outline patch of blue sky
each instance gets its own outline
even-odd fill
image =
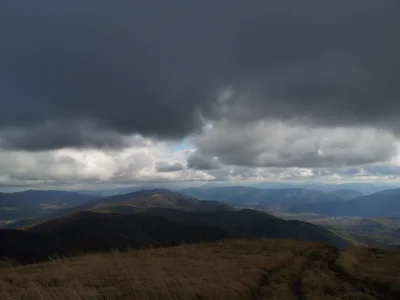
[[[181,140],[183,141],[173,144],[172,143],[171,149],[173,152],[177,152],[188,149],[191,149],[196,148],[186,139]]]

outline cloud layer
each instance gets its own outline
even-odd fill
[[[270,0],[139,1],[73,0],[60,2],[50,1],[5,1],[0,2],[0,184],[77,183],[150,181],[221,180],[254,180],[312,178],[397,178],[399,171],[397,159],[400,128],[400,34],[400,2],[396,0],[343,0],[331,1],[309,0]],[[170,151],[170,141],[179,141],[185,138],[191,143],[190,150]]]
[[[347,127],[327,128],[320,128],[292,125],[280,122],[259,121],[239,126],[226,120],[214,124],[206,129],[203,134],[193,139],[203,156],[217,157],[223,164],[253,167],[336,167],[358,165],[389,160],[397,154],[397,141],[394,135],[384,131],[371,128],[351,128]]]
[[[155,142],[135,136],[130,138],[130,146],[123,149],[70,149],[53,150],[36,152],[18,151],[0,151],[0,186],[17,185],[51,185],[66,184],[72,186],[92,185],[108,183],[121,184],[127,184],[137,182],[191,181],[214,180],[213,176],[204,172],[186,168],[187,158],[194,150],[184,150],[176,152],[171,152],[167,144]]]
[[[2,40],[0,51],[0,102],[0,134],[3,148],[35,150],[111,145],[117,147],[122,146],[118,136],[137,133],[160,138],[179,138],[198,131],[202,125],[204,118],[214,120],[223,116],[237,122],[250,122],[260,119],[298,120],[323,126],[370,125],[399,131],[398,115],[400,111],[399,86],[400,3],[396,0],[306,1],[211,0],[191,2],[181,0],[163,1],[123,1],[117,3],[103,0],[83,1],[73,0],[61,3],[50,1],[5,1],[0,4],[0,33]],[[218,93],[230,87],[234,93],[221,103]],[[82,134],[82,127],[88,127],[102,133],[97,136]],[[48,134],[50,121],[59,134]],[[71,127],[68,123],[79,124]]]
[[[30,152],[24,151],[0,151],[0,188],[9,187],[52,188],[56,187],[67,188],[79,188],[111,186],[120,186],[136,184],[146,184],[150,182],[161,184],[185,182],[189,183],[209,181],[216,181],[220,182],[293,180],[298,181],[319,180],[334,181],[375,180],[391,180],[398,181],[400,177],[400,161],[396,160],[384,163],[369,163],[359,166],[326,167],[264,166],[222,163],[215,157],[202,154],[199,149],[185,149],[178,151],[171,151],[170,145],[135,136],[131,140],[131,145],[123,149],[66,149]]]

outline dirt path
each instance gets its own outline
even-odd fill
[[[253,299],[257,300],[266,299],[292,299],[296,300],[321,299],[375,299],[394,300],[399,299],[397,295],[390,294],[387,287],[378,284],[373,282],[367,282],[353,277],[340,267],[337,263],[340,254],[340,250],[329,246],[322,246],[318,249],[313,248],[297,254],[294,258],[273,269],[266,269],[260,283],[259,287],[254,293]]]

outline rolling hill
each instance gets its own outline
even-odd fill
[[[309,213],[301,213],[293,214],[286,213],[282,214],[276,214],[277,217],[289,220],[299,220],[307,222],[330,229],[352,240],[354,244],[362,244],[380,248],[385,248],[394,247],[400,243],[400,217],[371,217],[367,218],[350,216],[344,217],[339,216],[331,217]]]
[[[394,247],[400,243],[400,217],[386,217],[364,218],[353,218],[348,219],[347,221],[339,222],[331,228],[339,232],[343,232],[366,244],[372,245],[376,247]]]
[[[234,186],[230,187],[202,188],[190,188],[181,190],[182,193],[201,199],[211,199],[224,202],[229,203],[238,207],[243,207],[273,211],[285,211],[294,205],[318,202],[333,201],[339,201],[344,199],[344,195],[336,192],[326,192],[314,190],[297,188],[273,189],[266,189],[238,186]]]
[[[247,209],[232,211],[219,211],[203,213],[195,212],[185,212],[177,210],[165,209],[151,209],[139,214],[150,216],[158,216],[176,222],[183,224],[197,225],[217,227],[223,229],[230,237],[237,238],[253,238],[260,237],[267,238],[290,239],[324,242],[339,247],[345,247],[351,244],[331,231],[319,226],[305,222],[293,220],[287,221],[257,210]]]
[[[165,189],[154,189],[138,191],[126,194],[117,195],[94,199],[83,204],[58,211],[51,215],[47,215],[39,218],[33,219],[22,220],[9,225],[8,228],[18,228],[35,224],[57,218],[70,215],[85,210],[92,211],[127,214],[131,214],[151,208],[171,208],[189,211],[203,211],[226,210],[230,210],[234,208],[230,205],[214,201],[204,201],[198,200],[193,197],[185,195]]]
[[[150,208],[170,208],[188,211],[204,211],[227,210],[233,209],[230,205],[215,201],[199,200],[193,197],[185,195],[165,189],[154,189],[152,190],[144,190],[131,193],[107,197],[99,200],[93,203],[87,203],[90,205],[89,209],[96,209],[105,210],[109,212],[123,212],[129,210],[133,212],[136,210],[144,210]]]
[[[38,260],[38,252],[40,260],[44,260],[54,254],[70,256],[79,253],[105,251],[113,249],[142,248],[140,247],[174,245],[184,242],[189,243],[203,241],[214,241],[229,238],[264,238],[289,239],[322,242],[339,247],[346,247],[351,244],[340,236],[326,229],[309,223],[298,221],[285,221],[262,212],[248,209],[242,210],[226,210],[195,212],[164,208],[154,208],[138,211],[134,214],[126,214],[104,213],[89,211],[82,211],[78,213],[48,221],[28,227],[23,230],[8,230],[4,232],[0,231],[0,256],[6,256],[23,262]],[[24,238],[27,237],[28,245],[24,246]],[[18,247],[14,252],[14,245]]]
[[[166,246],[176,245],[185,242],[217,241],[228,237],[228,235],[220,229],[215,227],[195,226],[175,223],[159,217],[131,215],[105,214],[86,211],[70,216],[49,221],[33,227],[28,230],[0,230],[0,258],[7,258],[24,263],[47,260],[52,256],[57,255],[70,256],[79,253],[107,251],[113,249],[121,249]]]
[[[359,197],[345,201],[332,201],[309,203],[300,204],[292,207],[289,211],[294,213],[305,212],[309,212],[329,216],[353,216],[368,217],[391,216],[400,216],[400,189],[390,189]]]
[[[400,189],[392,189],[380,191],[369,195],[363,195],[359,192],[351,190],[320,191],[314,190],[297,188],[279,189],[264,189],[248,187],[233,186],[231,187],[201,188],[192,188],[180,190],[183,193],[201,199],[211,199],[227,203],[239,208],[248,208],[264,210],[276,213],[311,213],[328,216],[353,216],[368,217],[391,216],[400,216]]]

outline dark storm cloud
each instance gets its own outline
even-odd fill
[[[220,168],[221,166],[219,159],[215,157],[212,157],[201,154],[199,151],[196,151],[190,155],[187,159],[187,164],[188,168],[194,169],[197,170],[212,170]]]
[[[155,167],[157,172],[173,172],[180,171],[185,169],[183,165],[179,163],[170,163],[166,161],[160,161],[156,163]]]
[[[26,129],[22,128],[16,128],[0,131],[0,148],[12,150],[15,149],[23,149],[31,151],[37,151],[60,148],[67,146],[76,148],[83,147],[116,148],[121,148],[130,144],[119,133],[108,131],[108,129],[99,130],[88,124],[70,123],[59,120],[44,123],[34,127]]]
[[[306,1],[211,0],[199,1],[104,1],[5,1],[0,3],[0,136],[7,147],[33,150],[119,143],[118,136],[135,133],[163,138],[176,138],[184,136],[200,128],[201,115],[211,119],[224,115],[237,121],[268,117],[280,119],[298,119],[331,125],[342,124],[372,124],[399,130],[398,119],[400,110],[399,55],[400,2],[396,0]],[[100,140],[103,131],[116,133],[117,139],[105,134],[102,142],[89,136],[83,137],[78,128],[72,128],[66,139],[54,134],[45,139],[41,130],[29,130],[33,128],[44,128],[49,119],[53,121],[88,122],[97,128]],[[220,90],[228,86],[237,92],[225,105],[224,109],[216,109],[216,96]],[[18,132],[18,137],[3,133],[12,131]],[[57,130],[65,133],[61,122]]]

